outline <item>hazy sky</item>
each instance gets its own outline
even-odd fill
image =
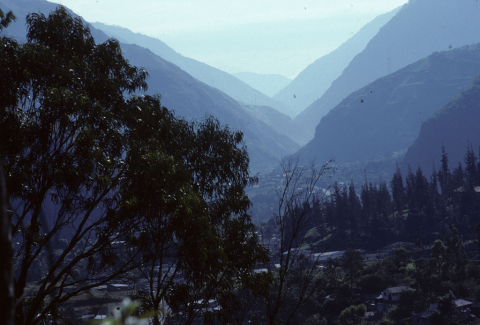
[[[160,39],[179,53],[231,73],[237,72],[276,73],[292,78],[316,59],[332,51],[355,33],[364,25],[378,15],[389,11],[409,1],[406,0],[215,0],[48,0],[66,6],[90,22],[101,22],[112,25],[118,25]]]

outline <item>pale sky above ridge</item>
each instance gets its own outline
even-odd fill
[[[246,71],[267,74],[280,74],[290,78],[294,77],[316,59],[334,50],[367,23],[379,15],[392,10],[409,1],[405,0],[246,0],[239,1],[220,0],[48,0],[66,6],[90,22],[100,22],[111,25],[118,25],[149,36],[157,37],[182,55],[201,61],[230,73]]]

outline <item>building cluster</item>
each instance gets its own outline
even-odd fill
[[[368,251],[361,249],[356,250],[361,253],[364,262],[370,262],[379,261],[391,256],[392,256],[394,251],[399,248],[407,248],[414,251],[418,249],[414,243],[404,242],[396,242],[374,251]],[[302,256],[311,260],[311,261],[319,264],[319,266],[323,265],[330,259],[342,258],[346,252],[345,250],[333,251],[314,252],[310,250],[301,248],[290,248],[290,256],[298,257]],[[279,263],[279,255],[281,247],[280,239],[276,237],[268,238],[263,239],[259,236],[265,248],[269,250],[273,263]],[[285,251],[281,254],[285,255],[289,252]]]
[[[409,290],[415,290],[407,286],[398,286],[394,287],[389,287],[376,294],[363,294],[363,301],[367,309],[365,316],[365,321],[371,321],[380,320],[384,314],[398,305],[402,292]],[[316,263],[316,267],[323,268],[328,260],[338,259],[342,259],[347,251],[327,251],[316,253],[308,249],[296,248],[281,253],[284,257],[288,254],[294,261],[292,265],[294,267],[298,260],[306,260],[313,263]],[[452,302],[454,306],[453,311],[455,317],[465,324],[476,324],[480,325],[480,303],[463,299],[456,299]],[[415,244],[407,242],[396,242],[374,251],[357,250],[361,255],[364,262],[368,263],[382,260],[393,255],[395,250],[401,248],[407,248],[413,251],[419,250]],[[438,304],[430,304],[429,310],[412,314],[412,325],[434,325],[432,318],[438,308]],[[280,260],[280,241],[275,237],[263,241],[264,247],[270,250],[272,256],[271,261],[271,267],[277,268],[281,267]],[[261,268],[256,271],[267,271],[267,268]]]
[[[381,319],[382,315],[398,305],[401,293],[408,290],[415,290],[407,286],[398,286],[384,289],[379,295],[364,295],[364,303],[367,307],[365,318],[370,320],[377,319]],[[478,320],[480,317],[480,303],[463,299],[454,299],[452,303],[453,305],[453,315],[463,324],[480,324]],[[412,325],[436,325],[433,317],[438,308],[438,303],[432,303],[427,311],[416,313],[412,315]]]

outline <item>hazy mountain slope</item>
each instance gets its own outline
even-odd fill
[[[255,118],[265,123],[278,133],[286,135],[300,145],[305,145],[311,137],[303,128],[298,125],[288,116],[279,112],[271,107],[265,106],[258,106],[243,104],[241,104],[244,109],[251,115]]]
[[[299,145],[285,135],[277,133],[268,125],[254,118],[248,113],[233,99],[224,93],[197,80],[173,64],[164,60],[149,50],[136,45],[121,44],[125,57],[134,65],[142,67],[148,71],[149,77],[147,81],[149,86],[148,94],[160,93],[162,97],[162,104],[175,111],[177,115],[188,119],[203,118],[207,113],[219,118],[224,123],[235,129],[241,130],[245,135],[251,162],[250,166],[253,172],[264,171],[277,164],[277,158],[293,152],[298,149]],[[26,31],[25,24],[25,16],[30,12],[38,11],[47,14],[58,6],[42,0],[0,0],[0,8],[5,11],[12,10],[18,18],[13,27],[6,30],[13,36],[17,36],[20,40],[25,40]],[[91,31],[97,41],[103,41],[108,38],[104,33],[92,27]]]
[[[22,42],[26,42],[26,33],[25,16],[30,12],[38,12],[47,13],[55,9],[59,5],[42,0],[29,0],[27,9],[26,7],[25,9],[26,1],[8,0],[0,0],[0,8],[5,14],[9,11],[13,12],[17,19],[10,24],[8,28],[4,29],[1,35],[11,37],[16,39]]]
[[[316,157],[321,161],[335,157],[338,163],[370,160],[382,156],[390,156],[395,152],[406,150],[416,139],[420,130],[422,122],[443,105],[463,90],[469,87],[474,79],[480,72],[480,44],[434,54],[385,77],[381,78],[350,95],[325,116],[317,127],[314,139],[299,151],[302,157],[312,158]]]
[[[364,49],[369,41],[378,33],[379,29],[389,21],[400,9],[400,7],[390,12],[379,16],[367,24],[354,35],[334,51],[318,59],[305,68],[290,84],[278,92],[273,98],[289,106],[296,115],[300,113],[317,99],[321,97],[335,79],[339,77],[343,71],[354,57]]]
[[[458,162],[462,162],[468,146],[471,145],[477,156],[480,143],[480,77],[477,77],[469,88],[453,99],[440,109],[431,117],[423,123],[418,137],[408,150],[402,164],[402,169],[406,169],[409,164],[415,170],[419,165],[426,175],[430,174],[435,163],[437,171],[440,166],[441,152],[441,146],[444,145],[449,158],[449,165],[451,170],[458,166]]]
[[[339,78],[335,80],[325,94],[296,117],[295,121],[312,132],[323,116],[351,93],[379,78],[397,70],[434,52],[447,50],[450,46],[455,47],[472,44],[480,42],[480,11],[475,0],[412,0],[404,6],[378,33],[368,44],[366,48],[354,58]]]
[[[251,160],[251,167],[253,171],[267,170],[276,164],[278,157],[286,155],[299,148],[298,144],[286,136],[273,131],[271,127],[248,114],[237,102],[217,89],[200,82],[173,64],[164,60],[150,51],[137,45],[123,44],[122,47],[124,56],[134,65],[142,67],[150,73],[148,81],[149,87],[148,93],[152,94],[160,91],[162,98],[162,105],[174,110],[177,115],[189,118],[203,118],[207,113],[217,117],[232,128],[240,130],[244,133]]]
[[[91,25],[103,31],[108,35],[120,39],[123,43],[132,44],[136,44],[147,48],[164,59],[176,65],[194,77],[203,82],[224,92],[236,100],[249,104],[266,105],[274,108],[287,115],[292,115],[292,111],[284,105],[276,101],[229,74],[206,64],[183,56],[176,52],[158,39],[130,31],[128,29],[116,26],[110,26],[96,22]]]
[[[233,73],[232,75],[244,82],[253,88],[258,90],[267,96],[272,97],[276,94],[283,88],[289,84],[292,80],[284,76],[276,74],[260,74],[249,72],[241,72],[237,73]]]
[[[58,7],[59,4],[50,2],[43,0],[0,0],[0,7],[5,13],[11,10],[16,17],[16,20],[9,25],[1,34],[2,35],[14,38],[21,42],[26,42],[26,15],[30,13],[37,12],[47,15]],[[109,38],[106,34],[99,30],[91,27],[91,33],[97,43],[103,42]],[[68,8],[65,7],[69,13],[76,16],[76,14]],[[82,19],[84,23],[90,25]]]

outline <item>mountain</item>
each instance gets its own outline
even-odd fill
[[[32,12],[36,12],[47,13],[53,10],[58,6],[57,4],[48,2],[44,0],[32,0],[28,2],[28,5],[25,1],[5,0],[0,0],[0,9],[5,13],[11,10],[16,17],[16,20],[10,24],[8,28],[4,29],[1,34],[3,36],[7,36],[16,39],[21,42],[26,42],[26,31],[25,18],[28,13]],[[29,8],[25,8],[26,4]],[[69,10],[70,14],[72,12]]]
[[[59,4],[50,2],[43,0],[0,0],[0,8],[5,12],[12,11],[16,17],[16,20],[9,25],[8,28],[4,29],[0,35],[14,38],[18,41],[23,43],[27,41],[26,36],[26,21],[25,19],[27,14],[36,12],[47,15],[58,7]],[[109,38],[106,34],[94,28],[90,28],[92,36],[94,37],[97,43],[103,42]],[[77,16],[73,11],[65,7],[70,14]],[[89,25],[85,20],[84,23]]]
[[[260,74],[248,72],[240,72],[231,74],[253,88],[258,90],[267,96],[272,97],[276,94],[283,88],[289,84],[292,80],[288,78],[281,75],[275,74]]]
[[[219,90],[207,85],[191,76],[180,68],[156,55],[149,50],[137,45],[127,44],[121,44],[123,54],[131,63],[148,71],[149,76],[147,80],[149,87],[147,94],[161,93],[162,97],[162,104],[175,112],[177,116],[183,117],[189,120],[202,118],[209,114],[218,118],[223,123],[234,129],[241,130],[244,134],[250,158],[250,167],[253,172],[265,171],[276,165],[279,157],[290,154],[299,148],[298,144],[286,136],[275,131],[271,127],[255,118],[244,109],[238,102]],[[12,10],[17,17],[17,21],[7,28],[7,33],[21,40],[26,38],[25,18],[28,13],[39,11],[46,14],[55,9],[58,5],[41,0],[0,0],[0,8],[5,12]],[[109,38],[106,34],[90,26],[91,31],[97,42],[101,42]]]
[[[297,143],[302,146],[306,144],[311,137],[302,127],[297,124],[288,116],[279,112],[271,107],[265,106],[256,106],[252,105],[242,104],[242,106],[250,115],[259,120],[269,125],[272,129],[281,134],[285,135]]]
[[[272,97],[278,101],[284,103],[292,109],[296,115],[300,113],[317,99],[321,97],[335,79],[339,77],[343,71],[357,54],[364,50],[368,42],[378,33],[379,29],[389,21],[400,9],[400,7],[390,12],[379,16],[367,24],[354,35],[334,51],[318,59],[305,68],[292,82]]]
[[[300,156],[310,159],[316,157],[320,162],[334,157],[338,163],[348,163],[358,161],[366,161],[383,156],[388,157],[397,155],[408,148],[417,138],[423,121],[459,93],[468,88],[480,71],[480,44],[439,53],[435,53],[390,75],[382,78],[351,94],[325,116],[317,127],[314,139],[299,151]]]
[[[135,33],[125,28],[117,26],[110,26],[98,22],[91,24],[96,28],[101,30],[111,37],[116,38],[123,43],[128,44],[136,44],[149,49],[155,54],[176,65],[192,76],[205,83],[222,91],[236,100],[245,103],[253,105],[263,105],[272,107],[287,115],[292,116],[291,110],[281,103],[276,101],[233,76],[225,72],[198,61],[183,56],[172,49],[165,44],[161,40],[138,33]]]
[[[459,47],[480,42],[480,10],[477,6],[476,0],[411,0],[385,25],[381,28],[375,37],[370,41],[365,49],[354,58],[340,76],[332,84],[322,97],[317,100],[296,117],[295,121],[312,132],[324,116],[350,94],[379,78],[396,71],[436,51],[443,51],[453,47]]]
[[[144,68],[149,74],[148,82],[149,88],[147,93],[152,94],[160,92],[162,96],[162,105],[174,110],[177,115],[190,119],[201,119],[207,114],[213,115],[232,128],[240,130],[244,133],[251,161],[251,171],[263,171],[267,170],[276,164],[278,158],[299,149],[299,145],[286,136],[275,131],[265,123],[255,118],[244,110],[239,103],[224,93],[197,80],[173,64],[159,57],[149,50],[133,44],[121,44],[124,57],[128,59],[131,64]]]
[[[402,164],[402,169],[406,169],[408,165],[412,166],[413,170],[420,166],[425,175],[430,175],[434,164],[437,170],[441,166],[440,162],[441,156],[441,146],[444,145],[446,151],[449,159],[449,166],[451,170],[458,166],[458,163],[463,161],[464,156],[467,151],[467,147],[471,146],[477,156],[480,143],[480,76],[474,80],[471,86],[453,99],[440,109],[422,124],[419,136],[415,141],[408,149]]]

